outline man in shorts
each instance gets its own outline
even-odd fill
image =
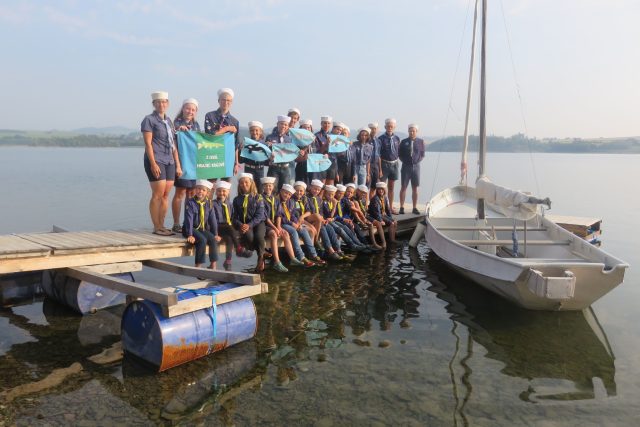
[[[395,182],[400,178],[400,163],[398,153],[400,142],[399,138],[394,132],[396,125],[396,119],[388,117],[385,121],[385,132],[378,137],[380,150],[380,155],[382,176],[380,181],[387,182],[388,196],[390,207],[393,214],[397,214],[397,211],[393,209],[394,191]]]
[[[399,147],[399,157],[402,163],[401,173],[400,208],[399,213],[404,215],[404,204],[407,188],[410,181],[412,190],[413,214],[419,215],[420,213],[417,208],[418,190],[420,179],[420,162],[425,158],[425,148],[424,141],[416,136],[419,129],[418,124],[409,124],[408,129],[409,137],[401,141]]]

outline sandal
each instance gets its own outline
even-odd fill
[[[169,236],[174,234],[169,230],[162,228],[160,229],[155,230],[151,233],[158,235],[163,236]]]

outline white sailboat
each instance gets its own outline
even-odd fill
[[[551,205],[548,199],[541,200],[524,193],[493,184],[485,174],[486,139],[485,116],[485,100],[486,20],[487,0],[482,0],[480,126],[479,171],[475,188],[462,184],[444,190],[433,197],[427,205],[425,237],[432,251],[454,269],[489,290],[525,308],[539,310],[580,310],[588,307],[623,281],[628,264],[569,232],[544,217],[541,205]],[[462,163],[462,175],[466,175],[466,156],[469,110],[474,57],[472,49],[465,133],[465,146]],[[474,47],[478,2],[474,18]]]

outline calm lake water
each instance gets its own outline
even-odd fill
[[[11,307],[0,308],[0,392],[37,382],[56,370],[80,362],[79,372],[40,392],[20,396],[11,401],[0,394],[0,425],[213,425],[491,425],[636,425],[640,407],[640,291],[638,287],[640,198],[634,187],[640,183],[640,155],[489,154],[487,170],[494,181],[552,198],[552,213],[603,218],[603,248],[631,264],[624,283],[585,312],[549,313],[520,310],[487,293],[448,270],[422,242],[416,251],[401,243],[380,255],[359,258],[352,264],[280,274],[269,271],[263,276],[271,291],[255,299],[260,320],[256,339],[160,374],[153,374],[129,359],[102,366],[87,359],[119,342],[120,307],[81,317],[40,296],[30,296]],[[5,182],[0,200],[0,234],[50,230],[53,224],[72,230],[115,229],[147,227],[148,184],[142,169],[142,149],[1,148],[0,182]],[[424,203],[432,192],[457,182],[458,154],[427,153],[420,202]],[[160,287],[176,283],[180,279],[145,270],[134,275],[137,281]],[[255,260],[234,261],[236,270],[252,268]]]

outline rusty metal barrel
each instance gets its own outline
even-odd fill
[[[128,354],[133,355],[156,367],[162,371],[205,356],[254,337],[257,329],[257,316],[256,307],[250,297],[215,306],[210,309],[203,309],[169,318],[164,316],[160,305],[147,300],[132,301],[126,308],[123,314],[121,328],[123,350]],[[203,295],[187,291],[179,294],[178,300],[181,301]],[[219,290],[229,289],[239,286],[234,284],[224,284],[213,288]]]

